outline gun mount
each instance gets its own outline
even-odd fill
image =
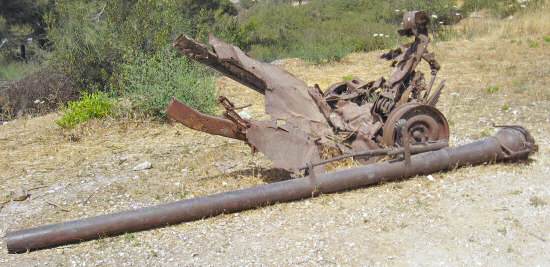
[[[397,122],[403,119],[412,145],[420,145],[449,140],[449,128],[446,118],[436,107],[444,82],[431,94],[439,66],[433,54],[428,52],[429,37],[426,29],[429,18],[424,12],[407,12],[404,18],[404,29],[400,33],[416,37],[413,42],[385,54],[381,57],[393,61],[394,70],[390,78],[367,82],[358,78],[334,84],[323,92],[318,85],[311,86],[275,65],[258,61],[248,56],[237,47],[227,44],[211,35],[209,41],[212,51],[206,46],[182,34],[173,45],[185,56],[209,67],[265,96],[265,111],[272,119],[265,121],[248,120],[240,117],[232,103],[226,97],[220,97],[220,102],[226,110],[223,117],[213,117],[199,112],[174,99],[167,109],[168,117],[190,128],[208,133],[242,140],[272,160],[275,168],[296,172],[303,166],[325,160],[322,151],[334,151],[341,155],[349,155],[387,148],[398,148],[404,146],[402,132],[397,130]],[[432,70],[432,80],[426,85],[424,74],[416,69],[422,60],[428,61]],[[373,163],[380,157],[360,158],[363,163]]]

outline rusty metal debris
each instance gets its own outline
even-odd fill
[[[278,203],[299,200],[325,194],[363,187],[386,181],[402,179],[452,169],[463,166],[502,161],[526,160],[530,154],[537,149],[533,139],[525,129],[516,126],[503,128],[494,136],[483,139],[473,143],[454,148],[447,148],[411,156],[409,161],[389,161],[323,174],[312,173],[305,177],[257,186],[252,188],[222,193],[118,213],[17,231],[7,233],[5,240],[9,253],[20,253],[117,235],[202,219],[222,214],[232,213]]]
[[[435,106],[444,87],[443,81],[431,94],[440,67],[433,54],[428,52],[429,39],[427,27],[430,17],[424,12],[407,12],[403,19],[403,29],[398,32],[403,35],[415,37],[413,42],[385,54],[381,57],[392,61],[394,70],[388,81],[384,78],[368,82],[355,78],[350,81],[337,83],[322,91],[318,85],[311,86],[277,66],[252,59],[237,47],[227,44],[212,36],[209,43],[213,50],[185,36],[180,36],[173,45],[184,55],[210,67],[265,96],[265,110],[272,120],[260,121],[243,119],[233,110],[234,106],[226,97],[221,102],[226,110],[223,118],[217,118],[200,113],[175,100],[168,106],[168,117],[196,130],[242,140],[272,160],[274,167],[297,173],[301,167],[327,159],[321,151],[334,151],[342,155],[356,155],[370,151],[404,146],[402,139],[405,132],[410,135],[412,144],[425,144],[430,142],[449,140],[449,128],[446,118]],[[428,61],[432,71],[430,83],[426,85],[424,73],[415,70],[422,60]],[[406,120],[404,133],[396,131],[396,123],[401,120]],[[368,164],[377,161],[376,156],[358,160]]]

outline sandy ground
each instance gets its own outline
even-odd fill
[[[119,266],[285,266],[350,265],[359,266],[550,266],[550,102],[550,46],[538,32],[528,36],[537,46],[522,37],[483,38],[434,44],[434,49],[443,66],[440,76],[449,84],[438,106],[450,121],[453,145],[458,145],[492,134],[492,124],[521,124],[531,130],[541,148],[530,163],[488,165],[435,174],[430,179],[423,177],[292,203],[283,204],[159,229],[19,255],[8,255],[3,243],[0,252],[0,266],[81,266],[96,265]],[[0,202],[10,201],[9,192],[22,188],[30,189],[31,197],[26,200],[6,202],[0,210],[0,235],[13,230],[136,208],[272,182],[278,179],[269,169],[269,162],[260,155],[251,155],[249,148],[239,142],[195,132],[176,126],[145,121],[119,122],[113,120],[95,121],[72,131],[63,131],[54,124],[57,114],[18,120],[0,127]],[[297,60],[287,60],[282,66],[311,84],[318,83],[324,88],[350,74],[366,79],[374,79],[389,73],[388,64],[376,58],[381,52],[364,54],[353,54],[338,64],[317,66],[305,64]],[[263,105],[261,96],[226,79],[219,79],[220,92],[239,104],[254,104],[248,111],[255,117],[262,117]],[[151,161],[153,169],[133,172],[133,167],[144,161]]]

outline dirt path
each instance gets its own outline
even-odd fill
[[[492,38],[436,44],[435,50],[443,65],[441,75],[449,82],[439,106],[450,120],[453,144],[461,144],[493,133],[492,124],[521,124],[531,130],[541,148],[530,164],[494,165],[460,169],[446,174],[434,174],[432,180],[425,177],[291,203],[144,232],[21,255],[7,255],[4,247],[0,251],[0,266],[67,265],[155,266],[160,265],[194,266],[261,265],[390,265],[395,266],[422,265],[435,266],[462,265],[499,266],[506,265],[541,266],[550,265],[550,88],[550,44],[542,42],[538,48],[512,38],[502,40]],[[248,147],[238,142],[194,132],[179,127],[148,122],[121,123],[114,121],[93,122],[72,132],[63,132],[54,125],[56,114],[43,117],[16,121],[0,127],[0,192],[4,200],[9,199],[8,192],[21,188],[37,188],[26,201],[6,203],[0,211],[0,236],[7,231],[140,207],[261,184],[277,179],[269,170],[269,163],[259,155],[251,155]],[[353,54],[342,62],[329,66],[311,66],[291,59],[284,64],[285,68],[312,84],[316,82],[323,88],[347,75],[373,79],[387,75],[389,67],[377,59],[379,53]],[[250,114],[261,116],[263,104],[259,96],[223,78],[219,83],[220,91],[239,105],[251,103]],[[144,161],[152,162],[153,169],[133,172],[133,167]]]

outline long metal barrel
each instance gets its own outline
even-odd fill
[[[520,127],[503,128],[495,135],[467,145],[414,155],[409,164],[402,161],[385,162],[318,175],[312,174],[306,177],[263,185],[247,189],[223,193],[156,206],[62,223],[6,233],[6,242],[9,253],[19,253],[116,235],[197,220],[226,213],[231,213],[282,202],[286,202],[313,197],[323,193],[330,193],[362,187],[386,181],[395,180],[447,170],[462,166],[501,161],[526,159],[536,148],[534,141],[527,131]]]

